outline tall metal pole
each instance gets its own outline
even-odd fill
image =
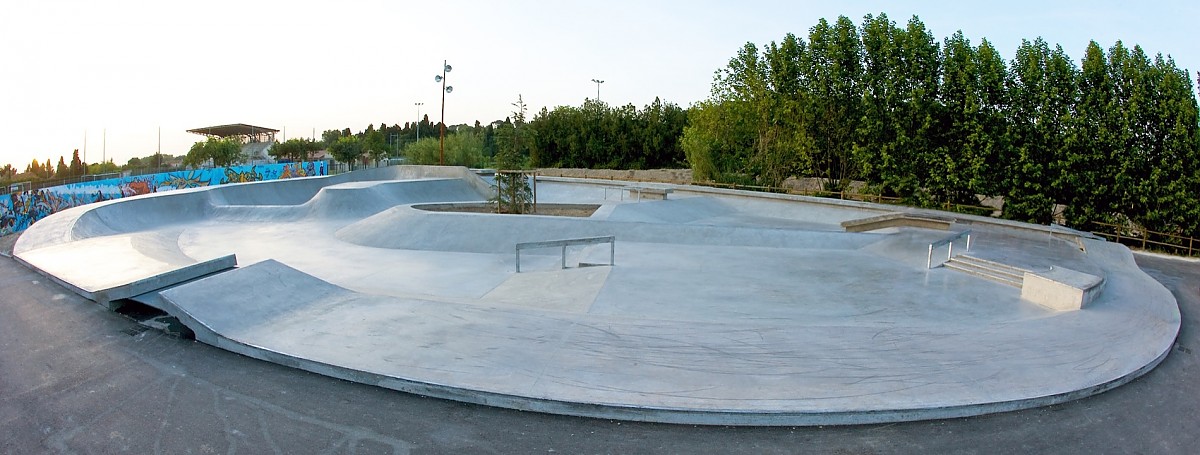
[[[446,70],[448,63],[445,59],[444,61],[442,81],[442,90],[441,117],[439,143],[439,165],[444,165],[444,146],[445,124],[445,119],[444,115],[445,111],[446,79]]]
[[[417,121],[415,125],[416,133],[416,140],[419,141],[420,125],[421,118],[420,111],[420,107],[425,103],[421,102],[414,103],[417,110]]]
[[[442,82],[442,93],[441,116],[439,142],[439,165],[444,165],[444,139],[446,126],[445,125],[445,95],[454,89],[447,85],[446,78],[447,73],[451,71],[451,67],[446,60],[444,60],[443,69],[443,73],[435,77],[435,82]]]
[[[600,84],[604,83],[606,81],[595,79],[591,80],[597,84],[597,94],[596,101],[599,102],[600,100]]]

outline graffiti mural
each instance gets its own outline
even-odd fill
[[[312,162],[271,164],[181,171],[148,175],[125,177],[69,184],[30,191],[16,192],[0,197],[0,236],[23,231],[35,222],[58,211],[73,207],[107,200],[187,188],[205,187],[231,183],[251,182],[313,176],[328,175],[328,161]]]

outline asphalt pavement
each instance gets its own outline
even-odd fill
[[[1200,342],[1194,332],[1200,299],[1200,264],[1138,254],[1138,264],[1177,296],[1183,320],[1176,348],[1158,368],[1127,385],[1099,395],[1056,406],[969,418],[880,425],[833,427],[716,427],[637,423],[530,413],[428,398],[335,379],[261,361],[155,331],[79,297],[8,258],[0,257],[0,453],[668,453],[1181,453],[1194,453],[1200,434],[1197,356]]]

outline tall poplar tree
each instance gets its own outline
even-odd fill
[[[1054,158],[1065,151],[1067,127],[1070,121],[1076,96],[1075,81],[1075,67],[1059,45],[1052,52],[1045,41],[1039,38],[1033,42],[1023,41],[1010,70],[1009,91],[1012,97],[1010,135],[1014,147],[1008,170],[1008,190],[1005,196],[1003,214],[1007,218],[1044,224],[1052,222],[1055,197],[1052,185]]]
[[[815,154],[813,165],[815,173],[840,190],[860,174],[860,167],[854,162],[853,153],[857,138],[856,124],[862,119],[862,87],[863,68],[862,61],[863,47],[856,27],[846,16],[840,16],[832,27],[824,18],[810,30],[808,50],[801,66],[813,100],[809,106],[808,125],[809,135],[814,142]]]

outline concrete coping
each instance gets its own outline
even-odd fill
[[[1082,309],[1095,300],[1103,288],[1105,279],[1101,277],[1066,268],[1055,266],[1046,271],[1025,271],[1021,294],[1021,298],[1056,311],[1078,310]]]

